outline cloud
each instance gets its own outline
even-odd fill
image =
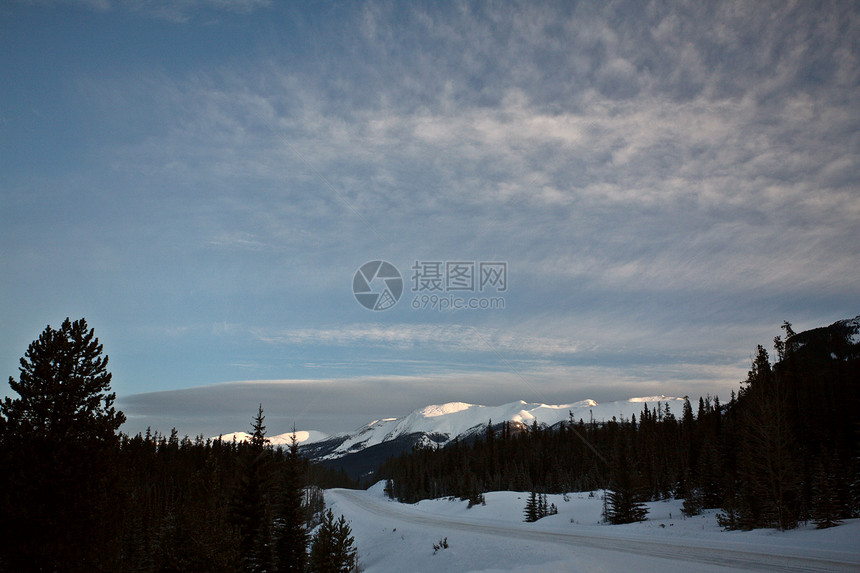
[[[704,367],[700,364],[678,364],[667,366],[649,366],[634,372],[624,368],[576,367],[540,367],[516,373],[509,371],[472,372],[466,371],[410,376],[380,376],[311,380],[264,380],[229,383],[178,390],[122,396],[117,403],[128,417],[124,432],[132,434],[145,431],[148,426],[165,434],[174,426],[181,434],[213,436],[247,429],[258,405],[263,404],[270,435],[288,432],[294,425],[301,430],[315,430],[331,433],[351,430],[380,418],[402,416],[417,408],[452,401],[497,405],[521,399],[546,403],[567,403],[589,398],[601,402],[657,394],[698,396],[697,392],[714,394],[715,388],[724,400],[743,378],[748,364],[732,364]]]
[[[49,5],[70,5],[104,13],[115,10],[125,10],[176,23],[184,23],[189,21],[196,15],[205,10],[210,10],[240,14],[249,14],[257,10],[268,7],[272,4],[272,0],[17,0],[25,4]]]
[[[802,94],[783,99],[780,123],[772,124],[754,98],[712,100],[701,96],[681,104],[643,96],[634,103],[591,97],[576,112],[548,113],[518,91],[510,92],[497,108],[470,106],[415,113],[387,108],[329,115],[322,106],[304,103],[297,113],[275,111],[290,107],[283,97],[307,102],[312,97],[300,89],[254,93],[255,78],[239,76],[165,86],[170,108],[180,114],[174,130],[122,152],[138,165],[149,165],[153,175],[181,179],[193,187],[210,184],[229,206],[242,212],[255,228],[253,245],[283,243],[297,228],[308,239],[335,241],[342,235],[325,232],[333,225],[356,234],[383,209],[398,213],[367,239],[406,237],[416,222],[436,221],[433,234],[441,252],[449,252],[468,238],[475,226],[462,227],[464,217],[476,215],[484,241],[505,235],[518,240],[504,242],[507,257],[545,267],[548,261],[568,260],[561,266],[611,288],[671,285],[679,290],[709,286],[714,290],[769,288],[793,275],[813,286],[852,288],[857,278],[843,272],[860,240],[850,232],[850,222],[860,215],[855,192],[857,151],[833,138],[848,120],[843,113],[827,111]],[[230,198],[230,182],[250,179],[269,191],[245,192],[239,204]],[[208,244],[225,245],[224,237],[250,237],[248,230],[214,228]],[[283,75],[275,85],[295,85],[289,75]],[[271,202],[279,191],[289,202]],[[277,78],[281,70],[268,68],[266,74]],[[537,225],[547,234],[533,233]]]
[[[297,329],[266,332],[260,330],[253,332],[261,341],[272,344],[293,345],[368,346],[405,349],[418,348],[440,350],[447,352],[476,352],[542,356],[573,355],[581,352],[585,344],[567,339],[542,336],[530,336],[497,329],[478,328],[471,326],[451,324],[436,325],[432,324],[353,324],[330,329]]]
[[[94,11],[99,12],[105,12],[111,9],[113,4],[112,0],[30,0],[16,0],[19,4],[30,5],[48,6],[57,5],[72,5]]]
[[[384,255],[398,264],[418,259],[491,256],[509,261],[512,284],[504,320],[512,334],[447,324],[315,327],[284,329],[268,324],[245,325],[262,339],[287,347],[428,349],[436,352],[485,353],[489,345],[504,354],[562,357],[593,355],[595,346],[693,352],[702,330],[718,330],[730,354],[769,337],[780,320],[808,317],[793,303],[850,297],[860,283],[853,261],[860,244],[853,222],[860,218],[856,187],[858,161],[850,130],[857,125],[847,85],[825,93],[786,70],[803,66],[809,46],[771,55],[769,43],[755,41],[750,29],[765,26],[764,36],[780,44],[763,13],[723,15],[713,34],[698,18],[656,14],[639,54],[625,18],[613,28],[604,14],[581,13],[559,20],[574,46],[562,43],[552,24],[556,14],[523,8],[524,24],[513,26],[511,14],[485,13],[445,21],[437,14],[411,13],[403,27],[392,26],[393,14],[382,5],[368,4],[362,47],[327,61],[326,75],[313,70],[322,59],[295,64],[274,56],[250,63],[245,69],[213,68],[182,76],[136,74],[127,84],[95,82],[93,93],[146,92],[161,120],[157,130],[114,152],[111,162],[117,172],[140,173],[166,190],[159,202],[177,208],[176,221],[195,220],[195,239],[215,256],[248,252],[291,270],[276,286],[287,292],[312,286],[334,298],[361,262]],[[429,61],[410,51],[398,58],[385,48],[409,35],[437,49]],[[844,54],[840,40],[829,40],[838,77],[857,77],[857,63]],[[498,20],[524,54],[521,58],[496,42],[490,21]],[[534,59],[546,49],[570,52],[552,72]],[[466,69],[475,66],[490,88],[474,91]],[[635,95],[609,89],[612,82],[634,82]],[[744,37],[752,57],[744,59],[731,42]],[[799,14],[799,29],[814,29],[814,15]],[[732,321],[742,321],[744,338],[728,333]],[[171,229],[188,241],[187,224]],[[175,186],[181,186],[185,200],[171,199]],[[533,312],[553,327],[534,325]],[[660,328],[671,329],[672,336],[653,337]],[[475,22],[475,36],[460,35]],[[766,321],[750,327],[745,316]],[[498,59],[488,57],[492,47],[501,49]],[[737,65],[713,57],[714,49]],[[436,64],[457,61],[443,72]],[[507,59],[505,75],[496,68]]]
[[[46,169],[4,188],[2,213],[10,251],[6,276],[44,306],[84,300],[121,323],[156,340],[150,325],[175,324],[166,346],[148,351],[177,360],[154,372],[150,355],[125,372],[170,386],[251,376],[281,378],[371,372],[423,376],[436,367],[444,374],[495,386],[488,371],[516,385],[517,374],[541,372],[558,387],[593,388],[659,394],[659,380],[705,386],[736,378],[737,359],[772,337],[783,318],[816,327],[856,306],[860,159],[857,145],[860,17],[851,3],[592,3],[414,4],[375,2],[300,5],[288,13],[274,3],[197,1],[134,3],[103,1],[89,5],[113,13],[125,10],[197,25],[200,15],[243,13],[264,32],[226,56],[205,43],[170,64],[132,57],[121,68],[79,65],[63,94],[99,136],[67,146],[87,151],[71,172]],[[427,314],[397,308],[387,314],[362,314],[348,287],[358,264],[380,257],[405,266],[416,260],[507,260],[510,280],[504,312]],[[69,272],[63,294],[45,287],[56,266]],[[434,401],[427,377],[408,408]],[[63,243],[44,237],[37,220],[62,230]]]

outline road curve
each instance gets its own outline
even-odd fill
[[[529,541],[559,544],[569,547],[582,547],[659,558],[689,564],[706,564],[738,571],[749,571],[801,573],[845,571],[860,572],[860,562],[848,554],[839,556],[817,557],[772,554],[758,551],[739,550],[735,547],[727,548],[703,547],[686,544],[677,544],[658,539],[640,540],[596,535],[534,530],[528,530],[513,524],[493,524],[485,522],[468,521],[422,512],[413,507],[394,503],[374,497],[360,491],[338,489],[328,491],[327,495],[335,497],[341,505],[389,519],[423,526],[436,527]]]

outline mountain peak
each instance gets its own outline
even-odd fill
[[[440,416],[466,410],[474,406],[471,404],[460,402],[451,402],[439,405],[431,405],[417,411],[422,415],[427,418]]]
[[[630,398],[627,402],[634,403],[646,403],[667,402],[681,400],[684,398],[668,397],[664,395],[660,395],[658,396],[638,397]]]
[[[828,326],[820,327],[797,333],[787,339],[786,344],[790,352],[801,352],[809,356],[814,356],[821,360],[835,359],[844,360],[850,357],[860,355],[860,316],[852,318],[840,320]]]
[[[294,433],[298,444],[303,445],[314,443],[326,440],[329,436],[321,432],[315,431],[296,431],[268,437],[269,443],[274,446],[287,446],[291,444]],[[251,435],[246,432],[240,431],[221,435],[220,439],[225,442],[231,442],[235,440],[238,442],[250,441]]]
[[[849,344],[855,345],[860,344],[860,315],[851,319],[847,319],[842,321],[839,321],[835,324],[842,324],[846,333],[846,339]]]

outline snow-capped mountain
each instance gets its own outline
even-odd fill
[[[787,344],[789,350],[803,353],[823,359],[828,357],[832,359],[843,360],[860,355],[860,316],[838,321],[828,326],[813,329],[798,333],[788,339]]]
[[[550,427],[569,419],[571,413],[575,421],[602,422],[639,415],[646,404],[653,410],[660,403],[662,410],[667,406],[676,417],[681,415],[683,398],[652,396],[599,404],[592,399],[567,404],[551,405],[519,401],[497,406],[488,406],[456,402],[428,406],[416,410],[403,417],[376,420],[353,431],[334,435],[324,439],[302,443],[301,452],[310,459],[320,461],[336,469],[344,469],[354,477],[366,476],[391,456],[409,451],[416,446],[429,446],[442,447],[456,439],[467,440],[485,431],[489,422],[496,426],[508,421],[520,428],[536,423],[542,426]]]
[[[575,422],[609,422],[613,417],[619,420],[639,416],[646,405],[653,410],[659,406],[662,412],[666,407],[678,418],[682,412],[683,398],[660,396],[649,396],[604,403],[588,400],[556,405],[518,401],[497,406],[489,406],[457,402],[426,406],[399,418],[386,418],[373,421],[353,431],[328,436],[321,432],[296,431],[296,437],[303,455],[337,469],[343,468],[356,479],[373,471],[390,456],[409,451],[416,446],[429,446],[442,447],[456,439],[468,440],[484,432],[490,422],[495,427],[510,421],[517,429],[535,424],[551,427],[573,416]],[[286,446],[290,444],[292,431],[268,438],[273,446]],[[247,440],[251,436],[243,431],[223,435],[222,440]]]
[[[320,461],[337,469],[343,468],[354,477],[364,476],[390,457],[410,450],[416,446],[444,446],[456,439],[467,440],[485,431],[489,422],[496,426],[509,421],[518,429],[536,423],[549,428],[572,417],[574,421],[605,422],[613,419],[630,419],[634,414],[638,417],[646,403],[649,409],[668,407],[673,416],[681,417],[684,398],[660,396],[649,396],[599,404],[592,399],[566,404],[552,405],[519,401],[497,406],[488,406],[458,402],[426,406],[399,418],[386,418],[373,421],[353,431],[328,436],[320,432],[296,432],[302,453],[310,459]],[[831,325],[797,333],[786,341],[788,350],[824,359],[842,360],[860,354],[860,316],[851,319],[841,320]],[[292,432],[269,438],[274,446],[290,444]],[[250,438],[244,431],[221,436],[226,440]]]
[[[269,443],[274,446],[289,446],[292,442],[292,437],[295,433],[296,441],[301,445],[304,445],[322,441],[328,438],[328,434],[316,431],[297,431],[294,433],[290,432],[274,436],[268,436]],[[240,431],[219,436],[222,441],[229,442],[235,440],[239,442],[248,441],[251,439],[251,434]]]
[[[488,406],[456,402],[428,406],[414,411],[402,418],[388,418],[374,421],[351,432],[338,434],[313,443],[314,459],[334,459],[388,442],[411,436],[420,436],[423,443],[443,446],[457,438],[463,439],[484,431],[490,421],[495,425],[506,421],[529,425],[535,422],[543,426],[551,426],[569,419],[571,413],[575,421],[609,421],[612,417],[629,419],[633,414],[638,415],[647,402],[652,409],[659,402],[669,405],[672,412],[679,416],[683,399],[663,396],[652,396],[602,404],[590,399],[568,404],[552,405],[519,401],[499,406]]]

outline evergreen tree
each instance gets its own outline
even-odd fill
[[[304,571],[307,558],[308,535],[304,525],[306,521],[302,504],[302,490],[301,459],[298,452],[298,444],[294,427],[286,459],[286,464],[281,496],[280,513],[277,523],[275,548],[277,571],[281,573],[300,573]]]
[[[758,347],[747,379],[726,404],[709,396],[698,399],[698,415],[687,399],[678,418],[661,401],[656,408],[645,406],[635,421],[617,420],[576,422],[571,415],[567,423],[550,428],[504,421],[498,436],[488,431],[472,441],[454,443],[434,451],[422,449],[386,461],[377,476],[391,480],[389,488],[400,501],[414,502],[427,497],[453,495],[465,498],[475,493],[474,487],[555,493],[610,488],[611,513],[632,517],[624,506],[674,495],[684,495],[686,514],[720,507],[719,522],[729,528],[779,527],[786,530],[809,518],[826,523],[832,518],[843,520],[860,516],[860,455],[857,418],[860,390],[860,344],[853,343],[858,329],[855,322],[842,322],[796,335],[786,323],[786,340],[775,339],[777,362],[772,365],[765,349]],[[523,518],[539,519],[541,498],[527,502]],[[611,462],[600,453],[612,450]],[[823,461],[826,472],[817,467]]]
[[[748,503],[748,497],[743,492],[743,484],[736,480],[731,482],[726,490],[722,504],[722,512],[717,514],[717,521],[720,527],[730,530],[752,530],[756,525],[753,515]]]
[[[798,468],[795,462],[796,446],[789,422],[787,389],[783,383],[782,376],[771,367],[767,351],[759,346],[740,399],[744,407],[742,452],[743,468],[745,475],[747,505],[752,512],[751,520],[758,526],[770,526],[788,530],[796,526],[799,515],[797,503],[798,489]]]
[[[614,449],[613,456],[611,488],[605,494],[606,507],[604,517],[609,523],[616,524],[630,523],[644,520],[647,515],[647,508],[642,501],[640,481],[638,473],[630,461],[636,458],[630,442],[630,436],[619,435]]]
[[[265,417],[263,414],[262,404],[259,404],[257,413],[252,424],[252,432],[250,440],[250,444],[255,452],[260,452],[267,445],[271,442],[266,436],[266,428],[264,424]]]
[[[839,504],[837,498],[836,476],[830,471],[823,461],[819,461],[814,479],[813,490],[812,518],[817,528],[822,529],[832,527],[840,524],[839,511]]]
[[[357,571],[357,553],[350,527],[342,515],[336,521],[330,508],[324,518],[312,541],[309,559],[309,573],[352,573]]]
[[[0,566],[7,570],[90,571],[112,567],[118,558],[118,525],[122,503],[116,460],[119,448],[118,430],[126,417],[114,407],[115,394],[110,391],[111,374],[107,371],[108,357],[102,355],[103,347],[83,319],[72,322],[67,318],[57,331],[49,326],[28,348],[20,362],[19,380],[9,379],[11,390],[20,396],[14,399],[7,397],[0,406],[0,447],[3,464],[0,480],[0,493],[3,509],[0,515]]]
[[[533,490],[530,494],[526,505],[524,511],[524,522],[534,522],[538,520],[538,506],[537,493]]]
[[[702,514],[703,506],[704,506],[703,497],[700,489],[692,485],[692,479],[689,475],[689,469],[687,475],[684,481],[685,485],[684,493],[684,500],[681,511],[685,516],[690,517]]]
[[[647,508],[635,495],[632,489],[624,486],[620,487],[616,485],[615,488],[606,492],[606,506],[605,519],[612,524],[620,524],[631,523],[645,520],[648,512]]]
[[[467,508],[471,508],[477,505],[486,505],[485,497],[482,491],[477,487],[473,487],[468,500],[468,504]]]
[[[240,446],[241,458],[240,474],[233,500],[232,520],[238,530],[240,552],[244,570],[250,573],[262,573],[271,569],[272,559],[272,513],[270,503],[270,495],[273,475],[271,463],[272,452],[266,447],[269,441],[265,436],[266,431],[261,404],[252,424],[252,432],[250,442]]]
[[[711,509],[719,507],[722,497],[721,474],[725,473],[721,467],[718,448],[712,444],[718,437],[715,432],[713,436],[709,435],[704,438],[698,458],[697,465],[698,486],[696,488],[701,497],[702,509]]]
[[[684,403],[682,411],[682,422],[683,426],[687,429],[691,429],[694,425],[694,419],[692,411],[692,407],[688,397],[684,396]],[[701,403],[701,397],[700,399],[700,405]],[[701,405],[700,407],[700,413],[701,411]]]
[[[13,400],[7,397],[0,406],[0,414],[4,419],[4,432],[11,436],[30,438],[49,438],[53,440],[76,440],[118,443],[117,431],[125,421],[125,415],[114,408],[115,394],[110,392],[111,375],[107,370],[108,356],[102,356],[103,348],[83,318],[72,323],[67,317],[58,331],[48,326],[36,341],[31,343],[24,357],[20,359],[19,382],[9,377],[9,387],[21,397]]]

